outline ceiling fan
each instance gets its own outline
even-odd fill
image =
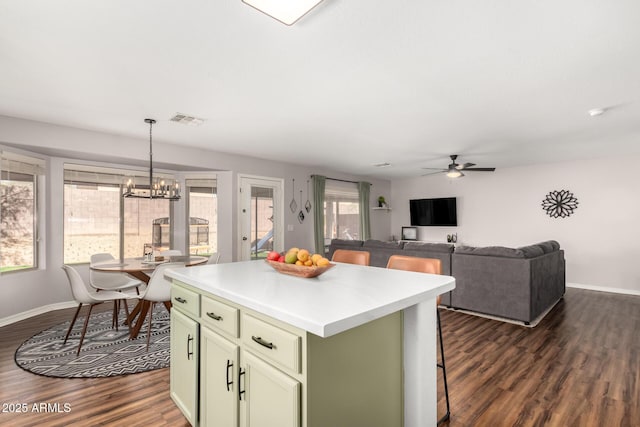
[[[436,170],[437,172],[428,173],[422,176],[438,173],[444,172],[448,177],[452,178],[456,178],[464,176],[464,172],[463,174],[462,171],[470,171],[491,172],[495,171],[495,167],[487,168],[474,168],[475,163],[468,163],[460,164],[456,163],[457,155],[450,155],[451,162],[446,169],[438,168],[421,168],[427,170]]]

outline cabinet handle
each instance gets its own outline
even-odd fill
[[[191,360],[192,354],[193,356],[193,351],[190,351],[190,342],[191,344],[194,338],[193,338],[190,333],[188,336],[187,343],[187,360]]]
[[[174,299],[178,302],[183,304],[188,302],[184,299],[180,297],[174,297]]]
[[[207,316],[213,319],[213,320],[220,321],[223,319],[222,316],[216,315],[215,313],[211,312],[206,312]]]
[[[261,345],[270,349],[274,349],[274,344],[266,341],[260,337],[252,336],[252,340],[257,343]]]
[[[231,360],[227,360],[226,382],[227,391],[230,391],[230,385],[234,384],[233,383],[233,380],[229,381],[230,375],[230,368],[234,367],[233,366],[233,362]]]
[[[241,378],[245,373],[242,368],[239,368],[238,381],[238,399],[241,400],[242,400],[242,396],[245,392],[245,390],[242,390],[241,387],[241,382],[240,380]]]

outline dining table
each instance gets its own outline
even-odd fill
[[[148,260],[143,257],[138,257],[115,259],[90,264],[92,270],[104,272],[125,273],[138,279],[148,285],[151,275],[157,266],[169,262],[183,262],[188,267],[206,263],[209,257],[189,255],[191,256],[181,256],[166,258],[160,261]],[[126,321],[130,326],[135,320],[135,324],[131,330],[130,338],[135,340],[141,328],[151,306],[150,302],[143,299],[141,299],[131,311]],[[169,312],[171,309],[171,301],[163,301],[164,304]]]

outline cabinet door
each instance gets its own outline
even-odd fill
[[[247,351],[242,351],[242,373],[239,386],[244,390],[240,402],[240,427],[299,427],[301,423],[300,406],[300,383]]]
[[[170,371],[170,396],[182,412],[192,426],[197,425],[198,366],[198,323],[183,314],[174,308],[171,312]]]
[[[201,330],[200,355],[201,364],[200,371],[200,425],[206,427],[238,427],[238,390],[237,386],[238,376],[238,363],[239,347],[233,343],[204,326]]]

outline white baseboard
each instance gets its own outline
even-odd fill
[[[2,327],[37,315],[46,313],[52,311],[62,309],[77,307],[78,303],[74,301],[66,301],[68,302],[63,302],[51,304],[39,307],[19,313],[0,319],[0,327]]]
[[[459,312],[484,318],[513,324],[530,328],[537,326],[544,317],[557,305],[560,300],[557,300],[553,305],[549,307],[542,313],[538,317],[528,324],[522,321],[500,317],[482,313],[456,308],[449,307],[441,305],[439,307],[452,311]]]
[[[604,286],[600,286],[588,285],[576,283],[566,283],[566,288],[575,288],[603,292],[640,296],[640,290],[635,290],[629,289],[608,287]]]

